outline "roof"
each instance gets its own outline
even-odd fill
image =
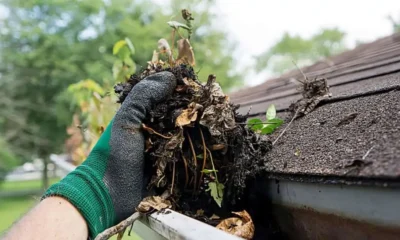
[[[308,78],[323,77],[327,78],[332,97],[321,102],[316,109],[307,115],[296,120],[292,124],[283,135],[266,158],[267,171],[276,174],[286,174],[310,176],[343,177],[396,180],[400,178],[400,34],[395,34],[370,43],[361,45],[352,50],[316,63],[303,69]],[[301,98],[301,94],[296,89],[298,85],[293,79],[303,79],[302,75],[297,69],[260,85],[248,88],[232,94],[231,98],[234,103],[242,105],[239,111],[244,114],[249,112],[250,116],[264,115],[267,107],[271,104],[275,104],[279,115],[288,122],[290,121],[288,110],[290,104]],[[269,137],[273,140],[283,130],[285,126]]]

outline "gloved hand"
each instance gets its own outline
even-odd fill
[[[144,158],[144,151],[145,143],[141,128],[141,124],[149,110],[157,103],[166,99],[175,90],[176,80],[173,74],[169,72],[160,72],[146,78],[134,86],[117,113],[104,132],[84,163],[59,182],[50,187],[41,199],[51,196],[60,196],[65,198],[77,208],[86,220],[91,237],[96,237],[98,233],[126,218],[134,212],[136,207],[142,199]]]

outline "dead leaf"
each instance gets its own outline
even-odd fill
[[[198,209],[196,212],[195,216],[198,217],[205,215],[204,214],[204,210],[202,209]]]
[[[162,209],[171,208],[172,205],[170,201],[162,198],[159,196],[150,196],[145,198],[141,201],[136,209],[138,212],[143,213],[147,213],[153,210],[161,211]]]
[[[159,60],[159,53],[155,50],[154,49],[151,62],[153,63],[157,63]]]
[[[161,53],[166,53],[168,57],[172,57],[171,49],[169,45],[167,40],[163,38],[158,41],[158,48]]]
[[[178,146],[181,150],[182,146],[182,142],[183,143],[185,139],[183,135],[183,131],[182,129],[178,132],[179,133],[175,135],[166,143],[165,148],[165,149],[172,150],[176,149]]]
[[[210,217],[210,220],[217,220],[221,218],[217,215],[215,214],[214,214]]]
[[[245,239],[252,239],[254,235],[255,228],[252,220],[250,216],[247,212],[247,211],[244,210],[240,212],[231,212],[234,214],[240,216],[238,217],[234,217],[226,219],[220,222],[216,227],[216,228]]]
[[[182,61],[187,63],[192,66],[196,65],[195,64],[195,59],[193,50],[191,45],[188,39],[181,39],[177,41],[178,55],[177,61]]]
[[[217,137],[228,130],[235,128],[235,120],[233,112],[229,104],[218,104],[216,105],[212,105],[208,107],[204,110],[203,114],[200,120],[200,124],[204,126],[208,127],[209,130],[212,136]]]
[[[192,122],[196,121],[197,117],[197,111],[196,111],[193,113],[192,114],[192,109],[184,109],[181,114],[177,117],[175,124],[177,126],[184,126],[188,125]]]

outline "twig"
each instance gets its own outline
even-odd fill
[[[206,163],[206,159],[207,153],[206,144],[205,142],[203,133],[200,127],[199,126],[200,135],[202,140],[203,146],[203,163],[200,177],[199,182],[199,187],[200,189],[201,182],[203,175],[203,171],[205,167]]]
[[[366,158],[373,149],[375,146],[376,145],[373,146],[366,152],[362,158],[362,160],[365,160]]]
[[[141,214],[138,212],[135,213],[126,219],[122,221],[118,224],[105,230],[101,233],[96,236],[95,240],[106,240],[113,236],[114,235],[122,231],[123,231],[135,221],[139,218],[140,218]]]
[[[193,143],[189,134],[188,132],[187,134],[188,140],[189,142],[193,157],[194,161],[195,170],[194,183],[194,191],[196,190],[197,180],[197,159],[196,154]]]
[[[189,177],[188,172],[187,161],[185,157],[184,156],[183,152],[181,151],[182,156],[184,164],[185,170],[185,188],[187,188]]]
[[[274,141],[272,144],[272,145],[276,145],[275,144],[286,131],[290,126],[291,124],[297,116],[300,109],[298,109],[295,113],[291,120],[287,126],[285,128],[280,134]]]
[[[307,81],[308,79],[306,75],[304,73],[298,66],[294,60],[292,60],[293,63],[296,67],[302,74],[305,80]],[[298,81],[303,84],[305,84],[305,82],[299,80],[299,79],[295,79]]]
[[[172,175],[173,173],[172,178],[172,182],[171,191],[170,191],[172,196],[173,192],[175,178],[175,161],[173,161],[173,171]]]
[[[169,136],[161,135],[163,134],[157,132],[153,129],[149,127],[144,124],[142,124],[142,128],[151,134],[154,134],[163,138],[167,139],[171,139],[172,137],[173,136]]]

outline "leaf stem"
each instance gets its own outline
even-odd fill
[[[192,152],[193,158],[194,161],[193,161],[195,169],[194,175],[195,173],[194,180],[194,191],[196,190],[197,180],[197,159],[196,154],[192,140],[188,132],[186,132],[190,146]]]
[[[203,133],[200,127],[199,126],[200,135],[202,140],[203,146],[203,163],[200,177],[199,182],[199,189],[200,187],[203,175],[203,171],[205,167],[206,163],[207,151]]]
[[[189,179],[188,170],[187,161],[185,157],[184,156],[183,152],[181,151],[182,156],[184,164],[185,170],[185,188],[187,188],[188,183]]]
[[[173,170],[172,177],[172,181],[171,192],[170,190],[172,196],[173,193],[174,184],[175,178],[175,170],[176,166],[175,165],[175,161],[173,161]]]
[[[215,179],[217,184],[219,183],[217,174],[217,170],[215,168],[212,155],[211,151],[207,148],[206,149],[210,155],[210,159],[212,166],[213,171],[215,176]]]

